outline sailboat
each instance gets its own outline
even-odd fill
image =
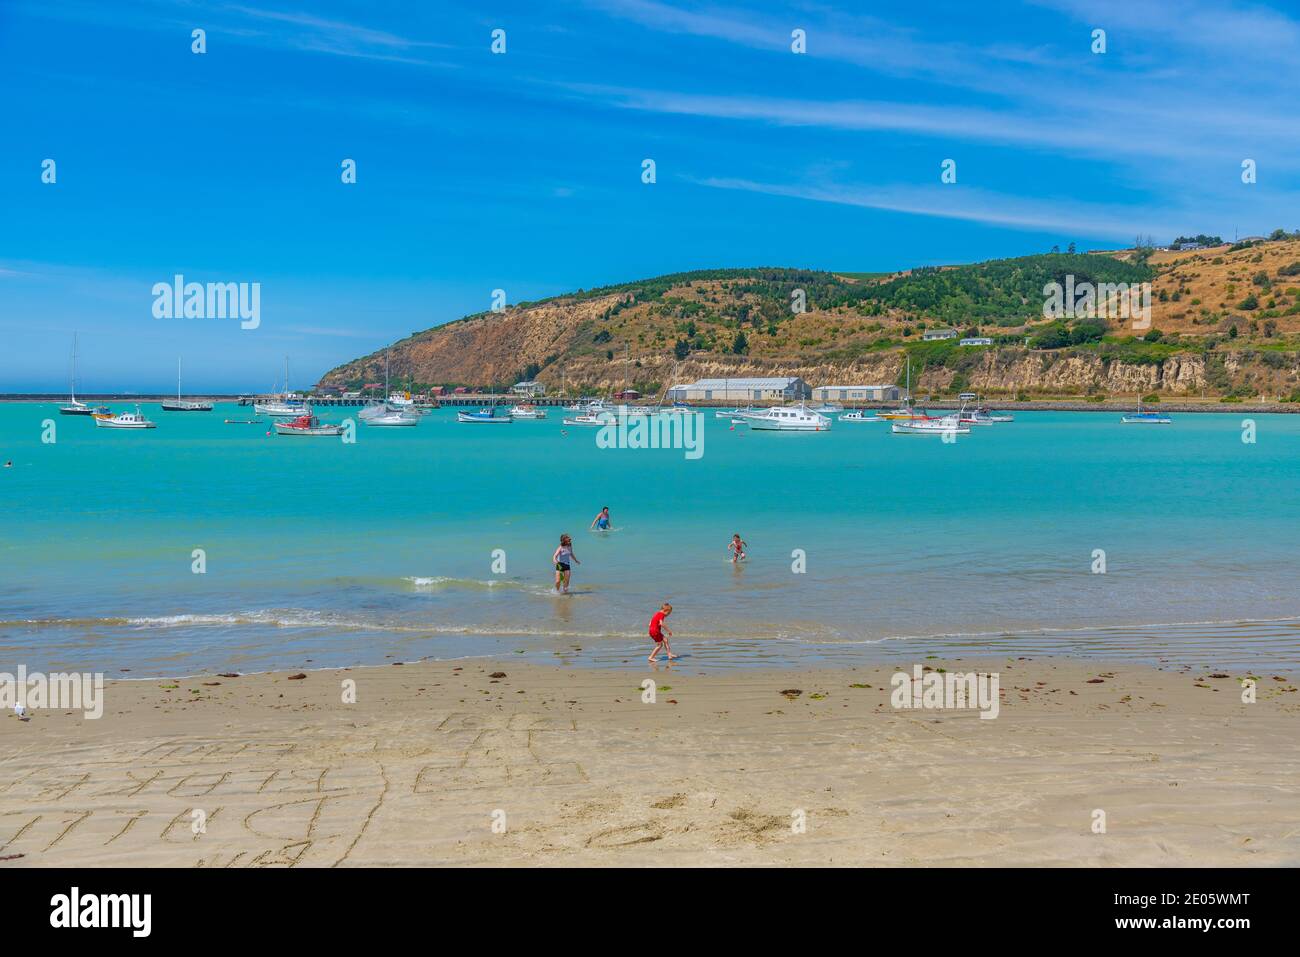
[[[1144,410],[1142,403],[1139,400],[1137,412],[1124,414],[1121,418],[1121,424],[1171,424],[1173,420],[1166,414],[1161,412]]]
[[[285,356],[285,391],[279,398],[275,398],[265,401],[254,401],[254,413],[269,415],[275,417],[298,417],[311,412],[310,408],[289,390],[289,357]]]
[[[178,356],[177,396],[175,401],[168,399],[161,402],[162,411],[212,411],[214,405],[210,402],[206,402],[181,399],[181,361]]]
[[[367,426],[409,427],[418,425],[421,420],[421,413],[415,409],[408,398],[399,404],[402,397],[389,392],[389,350],[385,350],[385,394],[389,397],[383,404],[369,407],[357,415]]]
[[[104,406],[92,406],[77,400],[75,393],[77,347],[77,334],[74,333],[72,353],[72,359],[70,385],[70,402],[65,406],[60,407],[59,412],[63,415],[110,415],[110,410]]]
[[[910,384],[910,357],[908,355],[906,369],[906,394],[899,409],[895,410],[883,410],[877,413],[878,418],[886,420],[921,421],[928,421],[936,418],[923,412],[918,412],[913,408]]]

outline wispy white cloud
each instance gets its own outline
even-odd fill
[[[723,177],[684,177],[689,182],[709,188],[750,192],[815,202],[982,223],[1031,231],[1058,231],[1068,235],[1103,237],[1130,242],[1137,233],[1174,236],[1186,223],[1164,220],[1161,215],[1131,208],[1081,202],[1074,199],[1030,199],[958,185],[861,187],[836,184],[784,184]]]

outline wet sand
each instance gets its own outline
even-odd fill
[[[996,671],[1000,677],[1000,715],[991,721],[970,710],[898,710],[890,702],[890,675],[915,663],[818,671],[763,669],[721,673],[689,663],[614,671],[472,661],[257,675],[109,682],[103,718],[48,711],[0,718],[0,865],[332,866],[365,865],[923,865],[1297,865],[1300,861],[1300,699],[1290,673],[1259,673],[1255,704],[1241,702],[1240,674],[1101,665],[1074,659],[924,661],[949,671]],[[643,703],[640,683],[656,680],[655,703]],[[355,703],[344,703],[345,681],[355,681]],[[1105,813],[1105,833],[1096,833],[1097,810]]]

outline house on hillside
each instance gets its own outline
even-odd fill
[[[992,346],[992,341],[991,337],[981,336],[964,337],[959,341],[959,346]]]
[[[901,389],[895,385],[825,385],[812,389],[812,397],[813,401],[846,403],[865,402],[889,402],[898,401],[901,397]]]
[[[514,394],[530,398],[544,396],[545,392],[545,386],[537,381],[529,380],[519,382],[513,385],[511,390]]]
[[[797,401],[809,398],[812,392],[804,381],[797,377],[748,377],[744,378],[713,378],[701,379],[689,384],[675,385],[667,391],[667,399],[674,402],[685,401],[714,401],[746,403],[754,401]]]
[[[958,337],[958,331],[951,329],[927,329],[922,336],[923,341],[931,341],[952,339]]]

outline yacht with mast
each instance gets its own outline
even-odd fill
[[[285,379],[284,392],[278,396],[273,396],[266,400],[254,402],[254,413],[268,415],[274,417],[298,417],[311,412],[310,407],[300,398],[289,390],[289,357],[285,356]]]
[[[214,405],[210,402],[190,400],[184,400],[181,396],[181,360],[178,356],[177,396],[174,401],[169,399],[161,401],[161,410],[166,411],[181,411],[185,412],[198,411],[212,411]]]
[[[108,415],[112,413],[105,405],[93,406],[77,400],[75,393],[77,349],[77,333],[74,333],[73,341],[70,386],[70,399],[67,405],[60,407],[59,412],[63,415]]]
[[[387,398],[384,403],[367,407],[358,414],[358,418],[368,426],[399,427],[410,427],[417,426],[422,418],[421,412],[415,409],[409,397],[405,398],[389,391],[389,350],[385,349],[385,386],[384,391]]]

